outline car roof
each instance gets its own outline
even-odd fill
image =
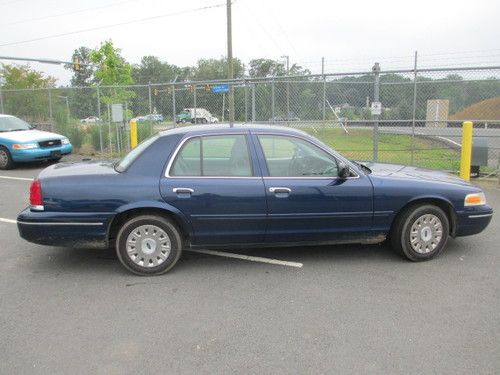
[[[309,136],[305,132],[293,128],[282,126],[278,126],[264,123],[258,124],[234,124],[232,128],[228,123],[217,123],[219,124],[199,125],[194,125],[182,126],[166,130],[159,132],[160,136],[168,136],[176,134],[189,135],[194,135],[216,133],[232,133],[230,132],[240,133],[245,130],[249,130],[253,132],[257,132],[274,133],[294,135]]]
[[[15,116],[4,114],[0,114],[0,117],[13,117]]]

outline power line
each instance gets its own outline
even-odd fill
[[[81,9],[64,13],[55,14],[39,17],[16,21],[11,23],[4,24],[4,26],[9,26],[23,23],[28,22],[39,21],[41,20],[53,18],[65,16],[81,13],[87,12],[89,11],[103,9],[120,5],[131,2],[135,1],[137,0],[126,0],[109,4],[95,7]]]
[[[0,47],[2,47],[23,44],[43,40],[72,35],[93,31],[116,27],[130,24],[137,23],[159,19],[167,17],[174,16],[206,10],[226,6],[226,2],[213,5],[207,6],[181,11],[165,14],[153,16],[127,21],[106,25],[84,29],[82,29],[64,33],[56,34],[30,39],[14,42],[0,44]]]

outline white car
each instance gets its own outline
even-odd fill
[[[100,121],[101,121],[99,117],[95,116],[90,116],[86,118],[80,120],[81,123],[96,123]]]

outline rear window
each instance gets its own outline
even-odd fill
[[[132,150],[116,164],[115,169],[116,171],[121,172],[125,171],[137,158],[142,152],[158,139],[158,135],[156,135],[139,144],[137,147]]]

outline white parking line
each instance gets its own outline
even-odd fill
[[[275,259],[259,257],[244,255],[225,252],[210,250],[196,250],[190,249],[186,251],[192,252],[211,255],[232,258],[250,261],[257,262],[286,266],[300,268],[304,267],[302,263],[286,261],[283,261]]]
[[[0,218],[0,222],[3,222],[12,224],[16,224],[17,222],[17,220],[8,219],[4,218]]]
[[[250,261],[271,264],[298,268],[302,268],[303,264],[298,262],[284,261],[268,258],[245,255],[226,252],[217,251],[211,250],[198,250],[188,249],[190,250],[185,250],[190,252],[230,258]],[[16,224],[18,220],[14,220],[5,218],[0,218],[0,222],[12,224]]]
[[[33,181],[33,179],[31,178],[14,177],[10,176],[0,176],[0,179],[7,179],[16,180],[29,181]]]

